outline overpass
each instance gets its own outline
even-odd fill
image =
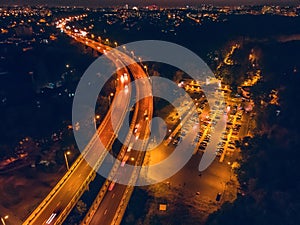
[[[125,110],[117,112],[120,119],[117,125],[117,129],[113,129],[111,121],[111,108],[108,112],[102,123],[85,149],[73,164],[69,170],[40,204],[25,221],[23,225],[35,224],[39,225],[44,224],[61,224],[70,212],[95,176],[96,175],[95,171],[99,168],[108,152],[106,149],[110,149],[125,118]],[[113,104],[118,108],[127,108],[130,100],[130,93],[126,92],[121,92],[130,81],[130,79],[124,82],[122,79],[118,79],[116,90],[116,94],[123,94],[122,98],[114,99]],[[128,69],[124,68],[118,71],[117,76],[120,78],[126,71],[128,74]],[[111,54],[110,58],[116,65],[121,63]],[[100,138],[105,148],[101,148],[96,140]],[[90,164],[86,162],[85,158],[91,159]]]

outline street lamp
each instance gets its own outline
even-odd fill
[[[148,76],[148,67],[145,65],[143,66]]]
[[[108,95],[109,101],[109,105],[111,105],[111,99],[114,95],[114,93],[110,93],[109,97]]]
[[[5,220],[6,220],[10,217],[7,215],[3,217],[1,217],[1,221],[3,225],[6,225]]]
[[[68,171],[69,169],[69,165],[67,155],[70,155],[72,153],[69,151],[65,152],[64,151],[64,156],[67,169]]]

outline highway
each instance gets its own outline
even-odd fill
[[[148,79],[144,79],[147,80],[142,85],[142,87],[136,86],[136,95],[145,96],[150,95],[150,97],[145,97],[138,102],[137,118],[134,127],[138,124],[139,128],[133,136],[131,132],[128,133],[129,143],[133,143],[132,147],[138,151],[132,150],[129,157],[129,160],[136,165],[142,165],[148,141],[148,137],[150,132],[149,126],[149,122],[152,117],[153,110],[152,88]],[[124,197],[130,198],[131,192],[127,191],[128,186],[116,183],[111,191],[107,191],[108,185],[104,186],[100,191],[99,194],[106,193],[101,199],[101,203],[96,211],[92,212],[93,217],[88,219],[90,223],[82,223],[85,224],[110,224],[117,216],[119,221],[125,211],[126,205],[123,205],[123,209],[120,214],[119,211],[120,205]],[[129,64],[128,68],[135,79],[146,78],[147,76],[139,64],[135,63],[132,59],[122,52],[118,52],[119,61]],[[126,171],[117,162],[115,166],[116,170],[116,173],[114,178],[126,180],[137,180],[137,174],[134,168]],[[110,50],[107,46],[89,39],[76,36],[76,40],[96,50],[104,50],[108,51]],[[138,139],[142,140],[141,144],[135,142],[138,134]],[[105,182],[110,185],[111,181],[108,180]],[[127,148],[123,148],[123,153],[126,152]],[[145,112],[147,112],[147,120],[145,117]],[[73,36],[75,34],[69,34]],[[122,154],[121,150],[120,154]],[[132,185],[134,185],[133,181]]]
[[[89,224],[94,225],[102,224],[101,225],[119,224],[125,211],[128,202],[124,202],[125,197],[128,201],[133,190],[132,186],[135,182],[139,174],[139,170],[138,167],[132,167],[126,170],[122,166],[117,164],[117,168],[116,175],[113,177],[116,179],[126,181],[126,180],[131,181],[129,187],[121,184],[116,183],[111,191],[109,189],[107,192]],[[150,132],[149,125],[150,118],[152,118],[153,108],[153,101],[152,97],[147,97],[142,99],[139,103],[139,109],[136,121],[136,125],[139,125],[135,135],[131,135],[130,142],[135,150],[130,150],[129,160],[130,164],[141,166],[143,162]],[[133,74],[146,75],[140,67],[139,65],[135,64],[129,67]],[[151,93],[151,85],[149,81],[144,84],[142,88],[137,88],[138,94],[142,94],[138,92]],[[137,134],[142,143],[136,143]],[[147,110],[147,118],[144,116]]]
[[[127,137],[131,138],[130,142],[133,143],[133,149],[140,150],[145,150],[147,146],[149,133],[150,133],[149,122],[153,112],[153,101],[151,93],[152,88],[150,83],[147,78],[147,82],[143,82],[143,87],[136,86],[137,95],[143,96],[150,93],[150,97],[143,98],[135,107],[136,114],[135,125],[139,124],[139,130],[133,136],[130,131]],[[120,204],[125,197],[130,197],[132,192],[128,192],[128,187],[127,186],[116,183],[112,191],[108,191],[101,204],[98,210],[100,213],[96,212],[97,217],[94,217],[91,224],[99,224],[99,220],[103,224],[110,224],[117,217],[118,222],[122,217],[125,209],[120,212]],[[64,187],[56,194],[56,199],[52,201],[57,203],[57,205],[53,204],[51,208],[47,206],[47,210],[42,210],[49,212],[44,223],[48,221],[51,217],[51,213],[55,212],[59,213],[64,207],[68,205],[70,199],[75,195],[81,194],[82,189],[73,188],[79,184],[83,185],[88,181],[84,179],[89,176],[95,171],[83,160],[73,173],[78,179],[69,178],[70,182],[65,182]],[[111,50],[111,48],[102,44],[89,39],[88,38],[75,36],[75,34],[69,31],[65,30],[66,33],[77,41],[96,50],[96,51],[104,53],[108,58],[118,66],[121,67],[122,62],[129,64],[128,68],[135,79],[144,78],[148,77],[140,66],[136,63],[132,64],[133,60],[125,54],[120,52],[117,54],[107,54],[107,52]],[[99,168],[99,159],[104,153],[100,150],[99,152],[100,147],[95,144],[90,147],[91,148],[85,157],[90,164],[97,165],[95,169]],[[102,142],[105,146],[112,144],[111,140],[115,135],[109,119],[105,127],[99,135]],[[138,172],[135,167],[125,172],[122,166],[117,171],[115,177],[120,176],[120,179],[127,177],[133,185],[138,176]],[[129,161],[133,162],[136,165],[142,165],[145,153],[144,151],[138,151],[132,150],[130,154]],[[123,109],[127,107],[127,101],[123,101],[131,95],[119,96],[114,101],[115,108]],[[40,220],[35,219],[36,224],[44,224],[39,222]],[[50,224],[60,224],[60,222],[56,223],[54,219]],[[143,140],[138,143],[133,142],[138,139]],[[63,190],[68,190],[67,194]],[[127,84],[118,84],[123,86]],[[147,113],[147,117],[145,117],[145,113]],[[118,117],[122,118],[122,114]],[[121,69],[121,74],[123,73]]]
[[[110,176],[113,176],[112,180],[119,180],[123,179],[123,182],[130,180],[130,186],[115,183],[112,190],[107,190],[111,183],[110,179],[106,181],[99,193],[98,199],[97,210],[92,206],[88,214],[87,222],[83,222],[82,224],[110,224],[114,223],[118,224],[121,220],[123,215],[132,192],[134,183],[138,177],[139,173],[138,168],[136,167],[131,168],[126,171],[117,161],[112,170],[114,173]],[[149,125],[149,121],[151,120],[153,112],[153,107],[152,88],[149,79],[144,79],[143,83],[136,86],[136,94],[138,100],[138,96],[150,96],[141,99],[137,104],[135,109],[137,113],[134,125],[134,127],[139,127],[132,136],[132,131],[128,133],[127,138],[132,145],[132,150],[129,157],[126,152],[127,148],[123,147],[119,155],[124,156],[125,153],[129,158],[128,161],[135,165],[142,165],[144,158],[150,132]],[[147,78],[147,75],[140,65],[136,63],[127,55],[119,51],[117,53],[106,53],[112,49],[107,46],[83,36],[69,30],[65,32],[77,41],[97,51],[103,52],[108,57],[115,56],[125,64],[129,64],[128,68],[135,80],[141,78]],[[138,138],[142,142],[135,143]],[[145,113],[148,115],[146,120]],[[125,197],[128,201],[124,202]]]
[[[89,183],[95,176],[94,167],[99,167],[108,152],[105,148],[104,150],[95,139],[100,138],[104,146],[109,149],[116,137],[116,131],[113,130],[111,120],[111,112],[110,109],[94,137],[88,145],[81,156],[77,159],[70,169],[57,185],[53,189],[50,193],[31,214],[23,224],[25,225],[34,224],[38,225],[45,224],[61,224],[61,223],[74,206],[79,198],[87,187]],[[112,100],[116,108],[123,109],[128,107],[130,96],[129,92],[122,92],[122,97]],[[120,79],[118,79],[116,92],[119,93],[130,82],[130,78],[125,82]],[[124,111],[119,110],[118,118],[120,118],[118,128],[120,127],[125,116]],[[128,72],[126,68],[118,71],[118,76],[119,78],[126,72]],[[116,63],[120,63],[112,54],[111,56],[111,60]],[[83,158],[83,154],[89,162],[89,165]]]

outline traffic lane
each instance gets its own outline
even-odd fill
[[[62,207],[66,206],[69,201],[65,199],[71,199],[65,197],[70,197],[74,195],[77,191],[73,188],[77,185],[78,187],[78,180],[80,184],[81,183],[84,183],[83,182],[91,170],[91,168],[87,169],[86,168],[90,166],[84,161],[82,161],[79,166],[74,169],[76,170],[72,173],[73,175],[75,171],[77,175],[76,179],[72,179],[72,176],[69,177],[67,181],[69,182],[63,184],[63,187],[67,190],[66,194],[65,191],[61,189],[60,190],[51,200],[52,206],[46,208],[48,209],[44,210],[43,210],[39,217],[35,222],[39,224],[43,223],[39,220],[43,220],[43,213],[45,214],[49,214],[49,212],[53,212],[58,207]],[[65,200],[67,201],[59,201],[59,199]],[[55,205],[55,208],[53,208],[53,205]]]
[[[103,215],[103,214],[107,215],[108,209],[105,207],[107,203],[106,202],[102,202],[99,208],[98,207],[97,215]],[[143,115],[144,117],[144,110],[148,107],[145,107],[145,109],[141,110],[138,116],[140,118],[137,120],[144,120]],[[141,102],[141,105],[145,104],[146,105],[151,105],[148,98],[148,102],[143,99]],[[114,212],[112,211],[116,211],[118,206],[118,204],[117,203],[115,210],[109,210],[111,214],[112,219],[114,215]],[[141,154],[141,152],[135,151],[135,153],[133,153],[135,157],[138,157],[139,154]],[[110,195],[109,192],[105,197],[104,201],[109,201],[105,199],[109,199]],[[116,199],[119,198],[119,202],[121,200],[124,193],[120,195],[119,196],[118,194]],[[117,191],[121,185],[122,187],[123,185],[116,184]],[[123,191],[127,190],[126,189],[126,186],[123,187]],[[143,75],[144,73],[144,71],[140,70],[137,71],[142,72]],[[150,86],[148,89],[149,93],[151,90]],[[102,218],[99,218],[99,221],[100,219],[102,224]],[[111,194],[111,195],[115,197],[116,195]],[[151,109],[151,115],[152,113],[152,107]],[[149,110],[150,112],[150,108],[148,106]],[[98,221],[98,219],[93,220],[96,221],[94,220]],[[147,126],[147,122],[146,124],[145,126]],[[129,173],[130,174],[131,174],[130,170]],[[136,73],[135,73],[133,74],[138,74]],[[150,98],[151,100],[153,99],[151,98]],[[115,205],[113,204],[112,204],[110,205]],[[98,223],[97,223],[95,224],[100,224]],[[137,75],[136,77],[138,77]],[[141,125],[143,126],[145,125]],[[122,188],[121,189],[122,191]]]
[[[112,191],[107,191],[103,199],[94,216],[91,222],[91,224],[100,224],[98,223],[105,224],[110,224],[109,221],[113,221],[112,220],[114,216],[114,213],[117,209],[119,204],[126,189],[126,186],[118,184],[118,181],[125,182],[130,179],[129,178],[131,174],[130,170],[127,174],[124,167],[123,167],[119,167],[117,173],[113,179],[111,180],[118,179]],[[108,163],[111,165],[111,162]],[[132,137],[134,140],[136,139]],[[132,157],[132,155],[129,156]],[[133,139],[132,142],[133,144]]]
[[[48,219],[54,210],[58,209],[62,209],[66,208],[73,196],[81,189],[81,185],[85,182],[88,176],[93,170],[90,166],[96,164],[100,156],[102,156],[106,149],[101,147],[98,141],[90,148],[92,148],[87,155],[86,158],[89,163],[84,160],[78,165],[74,171],[72,176],[65,182],[63,186],[57,194],[53,197],[51,202],[51,206],[47,207],[47,210],[43,211],[43,212],[36,221],[37,224],[41,224]],[[104,133],[107,138],[105,140],[106,144],[110,139],[112,131],[104,130],[103,134]],[[101,139],[104,141],[104,138]]]
[[[112,191],[108,191],[105,197],[105,201],[101,204],[102,209],[105,214],[105,209],[107,209],[105,220],[98,220],[98,223],[94,223],[97,224],[101,221],[101,225],[110,225],[117,211],[123,197],[123,196],[127,194],[126,192],[127,186],[125,185],[116,183],[114,188]],[[130,179],[132,178],[133,172],[133,171],[137,168],[133,166],[131,167],[120,167],[117,174],[116,173],[115,179],[123,183],[129,183]],[[136,160],[138,159],[140,155],[145,153],[146,152],[138,151],[132,151],[130,157],[135,159],[135,164],[137,164]],[[113,204],[111,204],[112,202],[113,200]]]
[[[53,197],[51,201],[51,205],[47,207],[47,209],[42,211],[41,215],[34,221],[38,224],[42,224],[51,216],[52,212],[59,208],[62,209],[66,208],[71,198],[77,193],[81,186],[80,184],[84,183],[84,182],[92,170],[84,159],[75,169],[72,174],[57,194]],[[87,161],[92,165],[95,165],[99,158],[106,150],[105,148],[101,148],[101,145],[99,145],[99,142],[95,142],[91,149],[86,156]],[[114,132],[111,125],[110,119],[109,117],[108,122],[109,128],[103,130],[100,135],[102,143],[104,143],[104,146],[108,144],[111,136]],[[120,104],[126,101],[120,101]]]
[[[123,183],[128,182],[131,178],[134,167],[129,167],[126,172],[125,167],[120,166],[116,175],[113,180],[117,179],[114,187],[112,191],[107,191],[107,192],[104,198],[96,212],[90,224],[97,224],[101,223],[103,225],[110,224],[114,217],[120,203],[125,192],[127,187],[124,185],[118,184],[118,181],[122,180]],[[147,127],[143,129],[147,129],[148,123],[144,118],[144,110],[140,110],[137,116],[138,118],[137,120],[141,127]],[[138,151],[133,150],[130,155],[130,158],[138,159],[140,154],[144,154],[144,152]],[[147,106],[151,103],[149,98],[145,98],[140,101],[140,105],[147,105]],[[136,146],[136,143],[133,147],[133,149],[138,149],[142,146]],[[145,131],[141,131],[141,138],[145,137],[144,136]],[[149,108],[148,106],[144,108]]]
[[[47,206],[41,213],[34,222],[34,224],[44,224],[44,223],[51,215],[55,210],[61,210],[65,209],[74,195],[76,194],[81,183],[83,183],[86,179],[91,170],[91,167],[85,161],[81,161],[80,166],[76,167],[76,176],[74,176],[70,177],[66,183],[64,183],[62,189],[58,192],[56,194],[51,200],[50,205]]]
[[[121,187],[124,185],[117,184],[116,185],[113,190],[113,191],[107,193],[101,204],[103,204],[103,207],[99,207],[94,215],[92,221],[91,219],[90,225],[97,225],[102,224],[100,225],[110,224],[111,221],[114,216],[113,212],[116,210],[118,206],[119,202],[115,202],[115,198],[121,199],[124,192],[124,187]]]
[[[118,181],[123,180],[120,182],[124,182],[129,180],[133,171],[134,167],[128,168],[126,171],[125,167],[120,167],[117,173],[113,179],[117,179],[116,183],[111,191],[108,190],[105,195],[90,224],[91,225],[99,225],[97,224],[106,225],[110,225],[114,217],[119,205],[121,202],[122,198],[125,193],[127,186],[125,185],[119,184]],[[137,155],[132,155],[135,156]]]

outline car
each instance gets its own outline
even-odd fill
[[[130,152],[132,150],[133,144],[134,143],[130,143],[127,149],[127,152]]]
[[[144,115],[142,116],[144,116],[144,120],[148,120],[149,118],[148,114],[148,110],[147,109],[144,111]]]
[[[219,146],[224,146],[225,145],[225,141],[221,141],[223,142],[219,142],[218,145]]]
[[[128,160],[130,155],[130,153],[129,153],[125,154],[125,155],[122,160],[121,165],[121,167],[125,167],[124,166]]]
[[[204,121],[203,120],[203,124],[207,126],[209,123],[210,122]]]
[[[239,132],[236,131],[232,132],[232,135],[238,135],[238,133]]]
[[[222,147],[220,147],[216,150],[219,152],[223,152],[224,150],[224,148]]]
[[[109,186],[108,191],[112,191],[114,187],[117,180],[115,177],[112,182],[111,182]]]
[[[205,147],[200,145],[198,149],[198,150],[203,151],[206,149]]]
[[[45,224],[50,225],[54,224],[56,220],[58,215],[60,214],[62,210],[60,208],[56,208],[58,209],[55,209],[48,219],[46,220]]]
[[[205,143],[206,142],[209,142],[211,140],[209,139],[211,138],[208,137],[204,138]]]
[[[233,149],[234,151],[235,147],[233,146],[228,146],[229,149]]]
[[[178,140],[176,138],[173,142],[173,145],[177,145],[178,144]]]
[[[126,95],[127,94],[129,90],[128,87],[128,85],[126,85],[124,86],[125,90]]]
[[[222,154],[221,152],[216,152],[216,154],[215,152],[216,156],[220,157]]]
[[[206,147],[207,145],[207,143],[205,142],[201,142],[201,144],[199,145]]]

